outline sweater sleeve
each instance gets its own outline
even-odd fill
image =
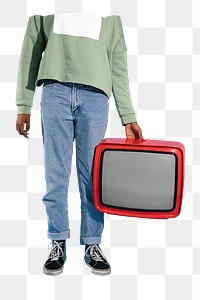
[[[31,114],[31,108],[33,104],[33,99],[36,87],[35,83],[37,78],[40,62],[42,57],[42,53],[45,49],[45,43],[42,24],[42,16],[36,15],[29,17],[27,26],[22,46],[19,64],[17,81],[16,94],[16,98],[17,114]]]
[[[129,86],[128,68],[127,63],[127,49],[124,35],[123,28],[120,16],[117,16],[114,29],[117,37],[115,43],[112,54],[112,91],[115,101],[116,106],[119,116],[121,120],[122,126],[129,123],[136,122],[135,110],[134,110],[132,102],[131,97]]]

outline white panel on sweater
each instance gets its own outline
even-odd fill
[[[99,40],[100,33],[102,24],[102,16],[92,14],[80,13],[68,13],[64,14],[55,14],[54,17],[53,32],[59,34],[64,34],[76,36],[81,36]]]

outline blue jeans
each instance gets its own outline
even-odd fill
[[[54,80],[46,79],[43,85],[40,105],[42,134],[44,151],[44,164],[45,170],[46,192],[42,199],[43,203],[45,204],[48,224],[47,237],[50,239],[61,240],[70,238],[70,233],[68,211],[68,188],[71,171],[73,148],[74,139],[76,143],[76,166],[81,204],[80,245],[91,244],[100,244],[104,225],[104,213],[97,210],[94,205],[92,181],[92,174],[94,150],[104,137],[106,131],[109,111],[109,103],[108,96],[102,91],[92,86],[70,82],[61,82]]]

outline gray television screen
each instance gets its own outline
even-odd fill
[[[127,209],[159,211],[169,211],[174,209],[175,203],[177,171],[177,157],[172,153],[164,152],[125,150],[106,149],[102,155],[100,183],[100,201],[104,206],[117,207]]]

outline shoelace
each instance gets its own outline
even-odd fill
[[[102,251],[99,247],[98,245],[90,245],[87,249],[85,253],[88,257],[89,255],[87,253],[90,249],[90,254],[93,259],[97,261],[105,261],[103,260],[107,261],[107,260]]]
[[[49,259],[50,257],[52,261],[54,260],[58,260],[60,256],[61,257],[62,257],[64,253],[63,252],[61,245],[64,243],[62,242],[53,241],[49,244],[48,249],[51,250],[49,257]],[[52,248],[50,249],[49,247],[52,243]]]

